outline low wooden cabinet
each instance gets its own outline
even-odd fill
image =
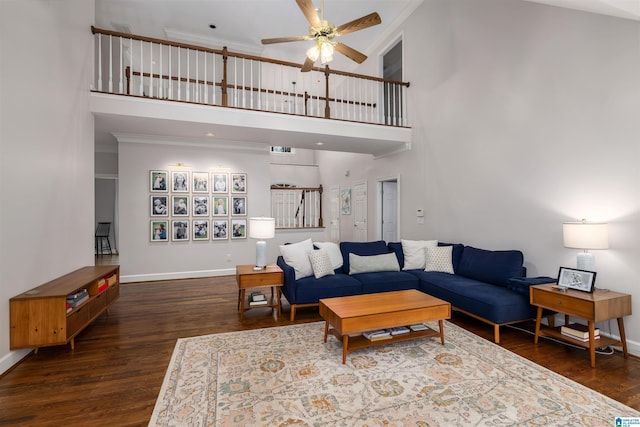
[[[90,266],[82,268],[18,295],[10,300],[10,350],[25,348],[36,348],[70,343],[73,350],[75,336],[106,310],[110,307],[119,296],[119,266],[110,265],[106,266]],[[90,297],[84,303],[69,310],[67,308],[67,296],[81,290],[86,288]]]

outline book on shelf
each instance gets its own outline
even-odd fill
[[[408,327],[404,326],[402,326],[398,327],[390,328],[389,331],[392,336],[406,334],[410,332],[410,330]]]
[[[67,302],[70,306],[72,308],[78,307],[89,299],[89,295],[88,294],[83,297],[71,301],[67,300]]]
[[[266,300],[266,299],[263,293],[258,291],[254,292],[253,291],[250,295],[250,301],[261,301]]]
[[[587,325],[580,324],[576,323],[571,324],[562,326],[560,330],[562,334],[574,337],[580,339],[584,339],[589,337],[589,330]],[[594,327],[594,336],[599,336],[599,329]]]
[[[249,301],[249,306],[261,306],[268,305],[268,301],[266,300],[260,300],[258,301]]]
[[[88,296],[88,290],[83,288],[73,293],[66,296],[66,300],[68,301],[72,301]]]
[[[109,283],[105,282],[101,285],[99,285],[98,289],[98,293],[101,293],[107,289],[109,285],[107,284]]]
[[[423,331],[429,329],[427,326],[421,323],[419,324],[410,325],[409,327],[411,331]]]
[[[589,338],[588,336],[585,338],[578,337],[562,332],[561,333],[562,335],[578,341],[585,342],[589,342]],[[595,335],[594,338],[594,340],[596,340],[600,339],[600,335]]]
[[[384,339],[389,339],[391,338],[391,334],[388,330],[382,329],[378,330],[364,332],[362,335],[371,341],[383,340]]]

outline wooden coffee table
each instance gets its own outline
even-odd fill
[[[318,302],[320,314],[325,321],[324,343],[329,332],[343,342],[343,364],[346,363],[347,354],[356,350],[373,346],[418,338],[439,336],[444,346],[444,334],[443,321],[451,317],[451,305],[447,302],[434,297],[417,290],[398,291],[322,299]],[[362,332],[411,325],[435,320],[439,321],[439,332],[429,329],[421,331],[412,331],[408,333],[393,336],[389,339],[372,341],[361,335]]]

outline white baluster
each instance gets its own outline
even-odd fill
[[[168,72],[168,97],[169,99],[173,99],[173,81],[171,76],[172,66],[172,48],[170,45],[168,48],[168,68],[167,66]]]
[[[101,54],[102,46],[102,39],[101,41],[102,33],[98,34],[98,79],[97,86],[99,91],[102,91],[102,52]]]
[[[208,105],[208,94],[207,75],[207,61],[206,59],[207,53],[205,50],[204,55],[204,103]]]
[[[113,93],[113,62],[112,43],[112,35],[109,35],[109,93]]]
[[[154,43],[150,42],[150,61],[149,63],[150,67],[149,75],[150,73],[149,82],[149,97],[153,97],[153,81],[154,77],[153,76],[153,44]]]
[[[181,75],[181,51],[179,45],[178,47],[178,53],[177,51],[178,57],[178,73],[177,80],[178,88],[178,92],[177,96],[178,100],[182,100],[181,90],[182,86]]]
[[[186,85],[185,89],[186,97],[186,101],[190,101],[191,99],[191,95],[190,74],[190,50],[191,49],[187,48],[186,58],[187,62],[186,79]]]
[[[163,63],[163,55],[162,55],[164,47],[161,43],[159,46],[159,72],[158,93],[158,97],[163,100],[164,90],[164,79],[163,72],[164,74]]]
[[[141,39],[140,44],[140,63],[141,67],[140,74],[140,88],[139,86],[140,91],[139,95],[144,97],[143,76],[143,49],[143,43]]]
[[[119,85],[118,87],[119,91],[118,93],[122,94],[123,92],[123,73],[124,63],[123,58],[124,58],[122,41],[122,37],[119,37],[120,43],[120,54],[119,75]]]

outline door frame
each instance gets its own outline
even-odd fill
[[[382,229],[383,209],[382,196],[383,182],[396,182],[396,195],[397,199],[396,203],[396,234],[399,240],[401,233],[401,223],[400,219],[401,209],[401,175],[399,174],[396,176],[389,176],[376,179],[376,231],[375,235],[377,240],[382,240]]]

